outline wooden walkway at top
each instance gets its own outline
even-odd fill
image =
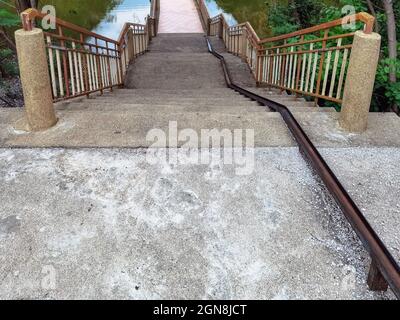
[[[204,32],[199,16],[197,9],[193,0],[160,0],[161,11],[160,12],[159,33],[202,33]]]

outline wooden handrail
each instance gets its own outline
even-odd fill
[[[240,23],[233,26],[229,26],[223,14],[219,14],[210,20],[215,21],[221,19],[222,23],[230,28],[241,27],[246,27],[250,33],[251,37],[258,45],[262,45],[268,43],[275,42],[291,38],[308,34],[342,25],[343,19],[339,19],[315,26],[308,28],[300,30],[287,34],[268,38],[260,39],[258,35],[252,26],[249,22]],[[347,16],[348,19],[365,23],[365,27],[364,32],[368,34],[372,33],[375,21],[375,18],[371,15],[365,12],[361,12],[351,16]]]
[[[125,23],[117,41],[55,17],[56,27],[54,31],[43,31],[45,44],[53,96],[53,101],[65,100],[98,92],[102,92],[107,89],[111,90],[115,87],[123,86],[124,79],[129,63],[139,55],[147,51],[150,40],[156,35],[160,4],[160,0],[153,0],[150,13],[147,17],[146,24]],[[20,14],[24,31],[33,31],[35,19],[45,19],[47,15],[35,9],[30,8]],[[68,31],[66,36],[64,31]]]
[[[316,106],[319,98],[341,104],[344,91],[345,78],[349,63],[349,55],[352,49],[351,38],[355,36],[355,32],[345,33],[339,35],[329,36],[329,29],[340,26],[347,20],[354,22],[362,22],[364,26],[364,33],[369,34],[373,32],[375,18],[368,13],[363,12],[283,35],[260,39],[250,23],[246,22],[230,26],[222,13],[210,19],[207,30],[209,35],[219,36],[224,42],[228,52],[241,57],[247,62],[258,84],[265,85],[293,92],[297,95],[313,96]],[[197,0],[200,8],[206,8],[204,0]],[[202,17],[208,17],[208,12],[202,12]],[[306,35],[315,35],[309,40]]]
[[[60,26],[64,27],[76,32],[80,33],[108,42],[119,45],[124,41],[123,38],[127,31],[131,26],[139,26],[144,28],[147,26],[143,24],[131,23],[125,23],[123,28],[119,36],[118,40],[112,39],[93,32],[84,28],[68,22],[58,18],[56,18],[56,24]],[[31,31],[33,28],[33,22],[35,18],[43,18],[47,16],[36,9],[30,8],[21,13],[21,17],[23,25],[24,31]],[[151,15],[147,18],[157,19],[158,0],[153,0],[152,2]]]
[[[151,2],[150,15],[147,16],[147,21],[145,25],[141,24],[126,22],[123,27],[118,38],[118,42],[121,46],[125,40],[125,37],[128,31],[131,27],[140,27],[144,29],[145,30],[148,26],[149,19],[152,19],[155,23],[155,36],[157,33],[158,24],[159,16],[159,0],[152,0]]]
[[[343,21],[343,18],[318,25],[308,28],[300,30],[287,34],[263,39],[259,41],[259,44],[262,44],[279,41],[313,33],[319,31],[329,29],[338,26],[342,25]],[[350,16],[346,17],[351,20],[363,22],[365,23],[365,28],[364,33],[368,34],[372,33],[374,24],[375,22],[375,18],[367,13],[363,12]]]
[[[128,22],[126,23],[125,23],[122,29],[118,38],[118,43],[121,44],[124,42],[124,38],[128,30],[132,27],[140,27],[144,28],[146,27],[145,25],[133,23]]]

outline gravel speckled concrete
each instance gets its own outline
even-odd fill
[[[0,154],[0,297],[6,299],[72,298],[141,299],[204,299],[369,299],[394,298],[391,293],[382,294],[368,292],[365,281],[369,259],[335,205],[320,186],[295,148],[262,148],[255,151],[255,172],[249,176],[237,176],[232,166],[196,166],[186,162],[173,167],[162,163],[151,165],[147,163],[144,150],[90,150],[2,149]],[[385,153],[395,154],[399,160],[399,151],[394,149],[360,150],[358,160],[367,152],[368,156],[356,163],[353,151],[347,153],[332,149],[325,152],[341,176],[356,183],[363,181],[363,176],[352,171],[376,159],[380,166],[371,164],[364,167],[381,178],[387,167]],[[394,201],[392,196],[399,192],[400,180],[397,173],[392,178],[393,194],[376,192],[372,198],[361,202],[371,219],[379,206],[375,200],[378,196],[381,202]],[[399,230],[395,206],[379,210],[379,217],[391,233]],[[364,188],[350,186],[352,193],[361,197]],[[54,288],[48,284],[49,273],[55,279]]]

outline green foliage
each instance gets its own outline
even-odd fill
[[[38,5],[53,5],[56,9],[57,17],[72,23],[80,26],[89,30],[93,30],[107,15],[110,10],[123,1],[121,0],[50,0],[45,1],[41,1]]]
[[[397,79],[400,79],[400,59],[395,60],[386,58],[381,60],[378,67],[377,75],[375,85],[375,90],[379,91],[384,93],[384,97],[386,97],[390,104],[395,104],[400,107],[400,82],[392,83],[389,82],[389,76],[390,70],[395,69],[397,74]]]
[[[309,27],[309,23],[315,25],[342,18],[344,14],[342,11],[343,6],[348,5],[354,6],[356,12],[369,11],[365,0],[340,0],[338,5],[324,5],[321,1],[315,0],[298,1],[294,0],[291,5],[284,5],[276,2],[269,10],[269,24],[274,36],[289,33],[295,30],[301,29]],[[390,70],[396,70],[397,75],[397,79],[400,79],[400,57],[396,60],[392,60],[388,59],[388,43],[386,25],[386,15],[382,8],[380,1],[375,1],[377,12],[377,19],[381,29],[379,31],[382,37],[381,57],[378,68],[371,110],[376,111],[387,111],[390,105],[395,105],[400,106],[400,80],[393,84],[389,80],[389,76]],[[396,21],[400,22],[400,1],[394,1],[394,6]],[[343,29],[340,27],[330,29],[329,35],[332,36],[343,33]],[[324,105],[338,108],[339,107],[335,104],[326,101]],[[398,38],[400,40],[400,23],[396,23]],[[360,29],[362,25],[357,25],[356,29]],[[307,19],[309,22],[303,22]],[[346,41],[342,44],[348,44]],[[400,45],[398,50],[400,53]]]
[[[18,70],[13,51],[9,49],[5,49],[0,47],[0,77],[10,77],[18,75]],[[8,29],[14,28],[20,24],[19,17],[14,13],[12,13],[4,9],[0,8],[0,27],[5,37],[9,35],[6,35]]]
[[[19,25],[20,24],[20,20],[18,16],[14,13],[12,13],[4,9],[1,9],[0,7],[0,27],[9,28],[15,27]]]
[[[0,67],[2,71],[4,77],[6,76],[8,77],[17,76],[19,73],[18,67],[16,62],[14,58],[14,53],[12,50],[8,49],[0,49]]]
[[[277,3],[270,7],[268,11],[269,15],[268,17],[269,25],[273,34],[273,35],[277,35],[290,33],[299,29],[299,25],[293,15],[291,14],[292,8],[282,4]]]

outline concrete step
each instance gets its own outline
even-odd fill
[[[334,108],[310,107],[303,107],[296,106],[292,107],[288,107],[291,112],[294,113],[300,113],[317,112],[329,112],[336,113],[336,111]]]
[[[218,37],[216,37],[212,36],[214,37],[209,37],[209,39],[215,51],[221,54],[225,53],[226,51],[226,47],[222,40]]]
[[[157,113],[141,115],[130,111],[120,111],[116,110],[100,112],[96,110],[76,111],[57,111],[58,125],[46,131],[27,133],[13,128],[15,124],[25,117],[22,109],[0,109],[0,143],[3,148],[12,147],[135,147],[150,145],[144,143],[148,131],[155,128],[168,130],[169,121],[178,121],[179,128],[192,128],[197,131],[204,129],[254,129],[256,147],[278,146],[285,147],[297,146],[279,114],[275,112],[251,112],[245,115],[216,114],[207,112],[182,114],[183,113],[169,114]],[[337,124],[339,116],[338,112],[296,112],[295,117],[317,147],[338,147],[342,148],[353,147],[400,147],[400,121],[396,115],[388,113],[370,113],[368,130],[364,133],[359,135],[349,134],[340,129]]]
[[[153,39],[150,45],[149,50],[151,53],[156,52],[170,52],[193,53],[207,53],[208,51],[204,34],[160,34]]]
[[[196,96],[194,97],[205,96],[213,97],[230,96],[234,96],[239,95],[239,93],[226,87],[227,88],[218,88],[196,89],[147,89],[143,88],[139,89],[127,89],[129,88],[115,90],[112,92],[107,92],[108,94],[121,95],[143,95],[145,96],[157,94],[162,95],[189,96],[189,97]]]
[[[214,92],[202,89],[196,90],[187,90],[183,91],[177,90],[170,90],[148,89],[128,89],[126,90],[120,90],[117,92],[105,92],[102,96],[105,97],[123,98],[132,97],[157,97],[170,99],[173,98],[194,98],[198,99],[206,97],[218,99],[223,98],[230,99],[241,99],[239,98],[247,99],[247,98],[234,91],[228,89]],[[96,96],[96,98],[101,96],[100,95]]]
[[[102,111],[129,111],[135,114],[149,114],[160,113],[164,114],[183,113],[204,113],[204,112],[216,114],[244,115],[248,113],[259,112],[269,112],[269,109],[261,106],[248,105],[244,106],[230,105],[203,105],[197,104],[185,105],[164,105],[134,104],[120,104],[122,103],[115,104],[109,103],[87,104],[72,103],[70,104],[61,106],[57,106],[57,110],[62,110],[74,112],[75,111],[83,111],[83,110],[104,112]]]
[[[112,99],[107,100],[103,98],[95,100],[91,99],[87,101],[69,103],[65,102],[56,104],[56,110],[96,110],[100,111],[123,110],[132,110],[136,113],[163,112],[167,113],[180,112],[202,112],[219,113],[242,114],[249,112],[262,112],[269,111],[269,109],[258,105],[256,102],[244,103],[239,102],[226,104],[217,104],[221,102],[214,101],[208,102],[201,101],[197,103],[176,100],[169,103],[166,101],[157,101],[157,103],[143,103],[137,102],[116,100]],[[287,103],[288,108],[293,112],[336,112],[335,108],[318,108],[301,103]]]
[[[255,79],[251,70],[245,61],[241,58],[232,54],[228,53],[221,54],[224,56],[230,75],[234,83],[242,87],[246,87],[247,86],[251,87],[255,87],[256,83]]]
[[[154,142],[146,139],[148,133],[155,128],[168,133],[170,122],[177,122],[179,130],[190,128],[200,135],[203,129],[216,129],[220,130],[227,129],[231,131],[238,129],[249,129],[254,130],[256,146],[280,146],[284,142],[292,141],[290,134],[279,114],[270,112],[251,112],[244,115],[237,115],[203,112],[170,113],[166,114],[162,112],[139,114],[131,110],[116,110],[99,112],[98,110],[87,110],[83,111],[58,111],[59,123],[54,127],[44,133],[18,134],[8,131],[3,142],[5,146],[28,145],[32,147],[48,147],[52,146],[65,147],[127,147],[134,148],[151,146]]]
[[[271,99],[271,100],[284,105],[288,107],[309,107],[311,108],[315,106],[314,102],[301,101],[297,101],[280,99]]]
[[[199,53],[200,52],[161,52],[155,51],[153,52],[148,52],[144,55],[139,56],[136,60],[142,60],[141,63],[144,63],[156,60],[157,61],[174,61],[191,62],[206,63],[210,61],[214,61],[218,62],[220,61],[207,51]]]
[[[219,106],[255,107],[259,106],[258,102],[243,100],[232,101],[231,99],[192,99],[188,98],[184,99],[173,99],[169,100],[165,99],[145,98],[138,97],[135,99],[131,98],[123,99],[105,98],[89,99],[85,101],[71,102],[63,102],[56,104],[56,109],[61,110],[71,108],[81,108],[85,109],[94,106],[103,106],[108,105],[115,109],[120,105],[143,105],[144,107],[148,106],[157,105],[184,106],[196,106],[203,107],[208,106],[212,108]]]
[[[207,53],[203,54],[193,54],[175,53],[171,54],[159,53],[150,53],[140,57],[129,67],[125,81],[125,87],[129,89],[135,89],[139,88],[148,89],[189,89],[212,88],[226,88],[225,79],[219,61]]]
[[[289,95],[285,92],[287,91],[281,91],[280,89],[276,88],[269,87],[269,88],[260,87],[252,86],[246,86],[243,88],[249,91],[254,92],[258,94],[265,95],[278,95],[276,94],[283,95]]]
[[[180,101],[197,103],[206,102],[213,102],[217,103],[222,101],[228,103],[243,102],[247,102],[251,103],[255,101],[241,95],[219,96],[221,97],[203,95],[201,96],[191,96],[169,95],[158,95],[155,93],[152,95],[120,95],[116,96],[110,95],[99,96],[94,99],[88,99],[91,100],[101,100],[130,101],[150,101],[148,102],[157,101],[163,101],[163,100],[171,102],[175,101],[182,102]],[[287,101],[293,103],[301,103],[305,101]]]

